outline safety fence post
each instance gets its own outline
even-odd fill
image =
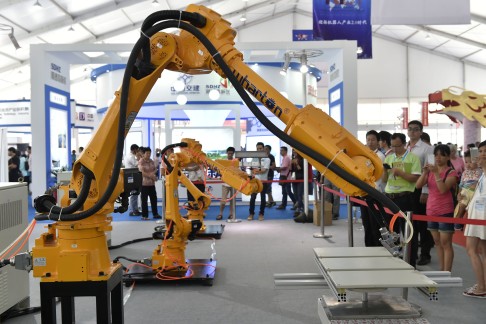
[[[353,227],[353,216],[352,203],[350,198],[351,197],[347,195],[346,198],[347,202],[348,230],[348,245],[349,247],[353,247],[354,246]]]
[[[317,181],[315,181],[314,184],[314,191],[316,199],[320,196],[320,202],[319,200],[320,206],[320,213],[319,218],[320,216],[320,223],[321,231],[322,232],[313,234],[314,239],[315,238],[330,238],[333,236],[328,234],[326,236],[325,231],[325,224],[324,226],[325,216],[324,209],[325,203],[324,199],[325,195],[324,191],[324,186],[323,184],[317,185]],[[318,186],[320,189],[320,195],[318,195]]]

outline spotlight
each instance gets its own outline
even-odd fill
[[[68,30],[68,32],[73,32],[76,30],[72,27],[74,26],[70,26]]]
[[[152,6],[157,7],[160,5],[158,1],[159,0],[153,0],[152,2]]]
[[[303,74],[308,72],[309,70],[308,66],[307,65],[307,56],[306,54],[302,54],[300,60],[301,58],[301,63],[300,72],[303,73]]]
[[[21,48],[18,42],[15,37],[14,33],[14,29],[12,26],[5,24],[0,23],[0,31],[7,34],[10,40],[16,49],[17,49]]]
[[[175,91],[179,92],[184,90],[185,89],[185,85],[183,81],[179,80],[178,80],[174,83],[174,87]]]
[[[214,89],[210,91],[208,95],[211,100],[218,100],[220,96],[220,92],[218,90]]]
[[[40,0],[36,0],[36,2],[32,5],[35,7],[40,7],[38,8],[42,7],[42,4],[38,1]]]
[[[287,74],[287,71],[289,67],[290,61],[290,57],[289,53],[285,53],[284,56],[284,64],[280,72],[281,75],[284,76]]]
[[[247,19],[245,15],[243,15],[240,19],[241,22],[245,22]]]
[[[358,55],[362,54],[363,52],[362,46],[361,48],[360,45],[357,49],[357,51],[356,51]]]
[[[184,95],[178,95],[176,99],[176,102],[180,105],[184,105],[186,104],[188,100],[186,96]]]

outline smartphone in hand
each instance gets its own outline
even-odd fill
[[[478,157],[479,154],[478,149],[477,147],[473,147],[469,149],[471,150],[470,151],[471,161],[476,161]]]

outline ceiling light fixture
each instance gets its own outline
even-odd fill
[[[363,50],[361,46],[358,46],[357,51],[356,51],[358,55],[359,55],[363,53]]]
[[[245,13],[240,19],[241,22],[245,22],[247,19]]]
[[[35,7],[40,7],[38,8],[42,7],[42,4],[38,1],[40,0],[36,0],[36,2],[32,5]]]
[[[152,6],[157,7],[160,5],[158,1],[159,0],[153,0],[152,2]]]
[[[290,57],[289,53],[285,53],[284,56],[284,60],[285,58],[284,64],[280,72],[281,75],[283,76],[287,75],[287,71],[289,67],[290,63]]]
[[[431,38],[429,33],[428,32],[425,36],[425,39],[428,40]]]
[[[74,32],[75,30],[72,25],[71,25],[68,30],[68,32]]]
[[[5,24],[0,23],[0,32],[5,33],[7,34],[10,40],[16,49],[17,49],[21,48],[18,42],[15,37],[14,33],[14,29],[13,26],[12,26]]]

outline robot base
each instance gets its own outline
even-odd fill
[[[124,275],[123,281],[128,288],[133,282],[141,283],[146,282],[157,282],[163,284],[179,284],[183,282],[198,283],[209,286],[212,286],[216,269],[216,261],[211,259],[188,259],[186,261],[189,267],[186,272],[176,271],[168,271],[162,272],[162,276],[167,278],[166,280],[160,279],[156,271],[140,265],[134,265],[129,272]]]
[[[379,294],[377,295],[370,295],[368,301],[353,299],[347,302],[339,302],[333,297],[324,295],[322,298],[318,298],[318,313],[322,323],[389,323],[426,324],[430,323],[426,319],[422,317],[422,312],[421,308],[399,297]]]

